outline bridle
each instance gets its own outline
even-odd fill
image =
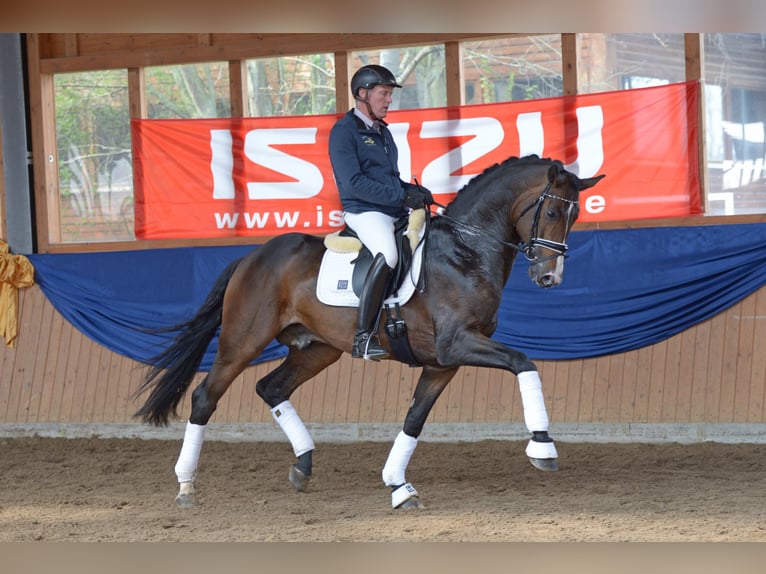
[[[530,235],[530,239],[526,243],[522,241],[517,247],[524,255],[528,261],[538,263],[561,256],[565,257],[569,247],[566,243],[558,242],[543,238],[538,236],[539,219],[545,199],[548,198],[555,199],[566,203],[570,205],[567,215],[565,238],[570,226],[569,218],[571,213],[571,208],[579,204],[579,200],[572,200],[550,193],[552,184],[550,181],[535,202],[524,209],[516,219],[513,224],[514,230],[519,220],[532,208],[536,208]],[[542,259],[532,256],[536,247],[538,246],[555,252],[557,254]]]
[[[477,234],[490,238],[503,245],[514,249],[523,254],[528,261],[534,265],[561,256],[565,257],[569,247],[566,243],[558,242],[543,238],[538,236],[539,222],[544,202],[547,198],[559,200],[570,205],[569,215],[572,207],[580,204],[578,200],[572,200],[550,193],[552,182],[548,183],[538,198],[521,212],[512,224],[514,229],[521,218],[532,209],[535,209],[534,217],[528,240],[517,243],[509,242],[496,237],[477,227],[465,223],[443,214],[439,217],[446,219]],[[535,254],[535,247],[541,247],[552,251],[556,254],[543,258]],[[566,226],[568,231],[570,225],[568,214]],[[435,203],[438,207],[445,208],[442,204]]]

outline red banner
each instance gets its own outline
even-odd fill
[[[485,168],[510,156],[532,154],[559,159],[582,178],[600,174],[607,176],[599,185],[582,193],[580,222],[701,215],[698,151],[698,83],[691,82],[641,89],[507,103],[390,112],[387,118],[398,147],[401,175],[405,181],[416,178],[445,205],[460,188]],[[191,120],[136,120],[132,122],[136,235],[137,239],[272,236],[292,230],[318,234],[333,232],[342,225],[340,206],[327,151],[329,133],[337,115]]]

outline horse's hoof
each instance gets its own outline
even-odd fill
[[[405,509],[403,510],[412,509],[424,509],[425,505],[422,503],[418,497],[412,497],[407,500],[397,507],[395,509]]]
[[[186,509],[187,508],[191,508],[196,506],[196,502],[195,498],[193,494],[179,494],[175,499],[178,508]]]
[[[291,465],[288,479],[297,492],[304,492],[310,480],[310,476],[308,476],[295,465]]]
[[[554,458],[544,459],[529,457],[531,464],[536,468],[545,471],[557,471],[558,469],[557,459]]]

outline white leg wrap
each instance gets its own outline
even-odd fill
[[[179,483],[190,482],[194,480],[206,429],[206,425],[197,425],[190,422],[187,422],[183,443],[175,468],[175,472]]]
[[[314,450],[315,446],[313,440],[303,422],[295,409],[288,399],[275,407],[271,411],[272,415],[288,438],[293,448],[296,458],[309,451]]]
[[[417,497],[419,496],[415,488],[409,483],[405,483],[393,491],[391,495],[392,499],[392,508],[397,508],[409,499]]]
[[[382,472],[382,476],[384,483],[388,486],[400,485],[405,483],[405,474],[406,468],[417,444],[417,438],[412,437],[400,431],[394,442]]]
[[[540,431],[547,431],[549,428],[549,421],[542,391],[542,386],[538,371],[527,371],[522,372],[517,375],[522,401],[525,422],[529,432]]]

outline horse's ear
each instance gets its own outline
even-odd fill
[[[562,168],[558,163],[554,163],[549,167],[548,174],[548,179],[551,184],[555,183],[557,178],[562,174],[564,170]]]
[[[589,178],[580,179],[580,188],[581,190],[590,188],[596,185],[601,179],[605,177],[605,173],[601,175]]]

